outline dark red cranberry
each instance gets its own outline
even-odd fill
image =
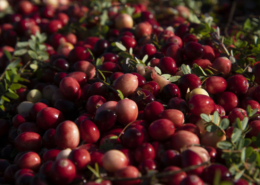
[[[141,50],[141,56],[144,57],[146,55],[148,55],[148,58],[150,58],[156,53],[156,49],[154,45],[152,44],[147,44],[143,46]]]
[[[167,84],[167,85],[163,87],[161,94],[162,101],[163,99],[165,102],[169,102],[169,100],[175,97],[179,97],[179,98],[181,97],[181,93],[177,85],[176,85],[172,83],[171,84]]]
[[[114,111],[110,110],[104,110],[102,111],[101,111],[95,115],[95,117],[94,121],[97,126],[101,132],[108,130],[112,127],[113,127],[116,121],[117,117],[116,113]]]
[[[178,26],[175,31],[175,35],[180,36],[178,37],[183,38],[183,36],[187,34],[189,30],[188,26],[186,24],[182,24]]]
[[[204,53],[202,45],[196,42],[188,42],[190,43],[186,44],[183,51],[185,56],[189,59],[192,60],[198,59],[203,57]]]
[[[160,118],[159,115],[164,109],[163,105],[159,102],[158,101],[154,101],[150,103],[145,107],[144,112],[144,114],[145,120],[149,122],[149,123],[154,121]]]
[[[194,74],[186,74],[181,77],[179,81],[178,86],[181,92],[182,97],[185,97],[188,89],[189,88],[191,92],[192,90],[201,86],[201,81],[199,77]]]
[[[107,47],[108,49],[109,44],[107,40],[101,39],[97,41],[94,46],[93,51],[95,55],[95,56],[99,57],[104,52]]]
[[[213,184],[214,178],[215,175],[218,170],[220,173],[221,179],[228,177],[231,177],[231,175],[229,171],[224,165],[218,164],[211,164],[210,166],[205,168],[202,175],[202,178],[206,183]]]
[[[128,51],[131,47],[132,48],[134,49],[136,45],[137,44],[135,39],[131,37],[127,36],[124,36],[120,38],[120,40],[122,43],[126,48]]]
[[[154,96],[157,96],[158,95],[160,91],[160,87],[159,86],[156,82],[152,81],[150,81],[146,83],[142,86],[142,89],[145,89],[151,92],[151,94],[152,92]]]
[[[170,57],[164,57],[160,59],[159,64],[159,68],[161,69],[162,73],[164,73],[168,74],[175,75],[175,74],[177,70],[176,62]]]
[[[218,98],[217,103],[223,107],[225,109],[226,113],[228,113],[239,105],[239,101],[237,96],[234,93],[226,91],[221,94],[220,95]]]
[[[175,97],[171,99],[170,100],[168,104],[168,108],[172,109],[176,109],[181,111],[185,116],[188,111],[188,106],[187,102],[183,99],[178,97]]]
[[[130,149],[133,148],[135,148],[141,145],[144,141],[144,136],[143,132],[136,128],[128,128],[121,137],[121,141],[123,145]]]
[[[246,78],[242,75],[237,74],[237,75],[232,76],[227,79],[227,91],[229,91],[235,93],[236,95],[240,95],[248,93],[247,92],[249,87],[249,83]]]
[[[139,164],[138,168],[140,172],[144,175],[145,175],[151,170],[156,170],[157,168],[156,162],[154,160],[150,159],[146,159],[144,160]]]

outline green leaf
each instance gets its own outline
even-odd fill
[[[20,62],[20,59],[17,59],[13,61],[7,66],[7,69],[9,69],[17,67],[17,66]]]
[[[181,67],[181,71],[182,69],[183,74],[191,74],[191,72],[189,68],[190,67],[186,67],[189,65],[182,64]]]
[[[109,17],[108,16],[107,10],[103,10],[103,12],[101,16],[100,17],[100,23],[101,25],[105,25],[105,24]]]
[[[6,96],[9,98],[14,99],[18,99],[19,97],[16,93],[12,92],[8,91],[10,92],[6,92],[5,95]],[[9,88],[9,90],[10,90],[10,89]]]
[[[171,75],[169,74],[162,74],[161,76],[168,80],[170,79]]]
[[[217,169],[214,175],[213,185],[219,185],[221,180],[221,170],[218,169],[218,171]]]
[[[200,115],[201,119],[202,119],[207,122],[211,122],[211,118],[207,115],[203,113],[201,114]]]
[[[133,53],[133,49],[132,46],[129,50],[130,55],[134,54]]]
[[[97,173],[95,169],[93,169],[89,164],[87,167],[97,178],[98,178],[101,176]]]
[[[211,132],[215,132],[218,128],[215,124],[211,124],[207,126],[206,127],[206,131]]]
[[[218,124],[219,119],[219,115],[217,111],[216,110],[213,114],[213,122],[216,124]]]
[[[160,75],[162,74],[161,69],[160,71],[160,67],[159,69],[156,65],[154,68],[156,72]]]
[[[116,47],[121,50],[124,51],[126,51],[126,47],[121,44],[122,43],[116,42],[115,43]]]
[[[100,58],[99,57],[96,61],[96,67],[101,66],[103,63],[102,59]]]
[[[233,145],[231,145],[233,144],[228,141],[221,141],[217,143],[217,147],[221,149],[231,149]]]
[[[145,55],[142,60],[144,64],[147,60],[148,58],[148,55]]]
[[[29,65],[31,69],[36,70],[38,69],[38,65],[33,63],[34,64],[31,64]]]
[[[256,138],[256,142],[255,140],[254,144],[257,145],[255,146],[259,148],[260,146],[260,134],[259,132]]]
[[[2,99],[7,102],[11,102],[9,101],[11,100],[6,97],[5,96],[1,96],[1,100]]]
[[[12,60],[12,56],[10,52],[6,50],[4,50],[4,53],[9,61],[11,61]]]
[[[9,82],[11,81],[10,76],[8,72],[6,72],[5,75],[6,80]]]
[[[29,56],[33,59],[37,59],[37,53],[35,51],[29,50],[28,52]]]
[[[252,142],[252,140],[248,138],[244,138],[244,146],[242,147],[248,147]]]
[[[244,173],[245,171],[245,169],[242,170],[236,173],[235,177],[233,178],[236,180],[240,179]]]
[[[246,20],[244,23],[243,28],[245,30],[250,30],[251,28],[251,22],[249,18],[247,19]]]
[[[49,54],[45,51],[37,51],[39,61],[40,60],[45,61],[49,59]]]
[[[240,157],[242,162],[245,162],[246,156],[246,148],[243,148],[241,152],[241,156]]]
[[[12,84],[9,88],[13,90],[16,90],[21,88],[21,85],[19,84]]]
[[[182,76],[173,76],[169,78],[169,81],[173,83],[178,81],[181,77]]]
[[[242,129],[243,130],[245,130],[248,124],[249,117],[248,119],[248,117],[244,117],[244,118],[241,123]]]
[[[203,69],[198,65],[195,63],[193,65],[193,69],[194,73],[198,76],[207,76],[207,75]]]
[[[23,47],[27,47],[28,46],[28,42],[27,41],[25,42],[18,42],[16,46],[19,48]]]
[[[133,59],[133,56],[127,52],[120,52],[118,55],[123,58],[128,58]]]
[[[27,54],[27,49],[18,49],[20,50],[15,50],[14,53],[15,56],[21,56],[25,54],[26,52]]]
[[[242,130],[238,129],[239,128],[234,128],[231,136],[231,140],[234,144],[235,143],[240,139],[242,134]]]
[[[229,124],[229,119],[225,118],[221,120],[220,124],[220,128],[223,128],[221,129],[226,130],[228,128]]]
[[[96,59],[95,58],[92,52],[88,47],[87,50],[90,54],[92,57],[92,59]]]
[[[31,40],[30,39],[28,43],[31,50],[36,50],[36,42],[35,42]]]
[[[124,97],[123,93],[119,90],[117,90],[119,96],[122,101],[124,98]]]
[[[235,122],[236,127],[242,130],[242,124],[239,118],[237,118],[236,117]]]
[[[254,151],[254,148],[252,147],[247,147],[245,150],[245,157],[246,159],[251,156]]]

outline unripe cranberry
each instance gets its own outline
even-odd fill
[[[119,30],[123,28],[132,28],[133,26],[133,20],[131,16],[127,14],[121,14],[117,16],[115,20],[115,24],[117,29]]]

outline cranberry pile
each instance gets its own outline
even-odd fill
[[[243,120],[247,116],[247,106],[260,111],[260,85],[260,64],[252,66],[255,82],[251,83],[245,75],[233,73],[232,68],[234,64],[233,59],[218,46],[213,39],[201,38],[191,31],[201,26],[199,23],[190,23],[188,18],[190,13],[188,8],[181,5],[173,7],[175,14],[168,17],[166,21],[159,18],[147,8],[148,2],[122,5],[116,1],[100,13],[90,2],[63,0],[36,1],[22,0],[1,0],[0,10],[11,8],[13,13],[6,13],[0,20],[0,72],[5,73],[7,67],[11,62],[5,54],[5,50],[13,55],[17,49],[17,43],[27,41],[34,35],[45,33],[47,39],[44,45],[50,58],[42,62],[48,67],[32,70],[30,67],[31,57],[28,53],[22,54],[20,65],[28,69],[22,76],[28,80],[21,82],[23,86],[15,91],[19,98],[6,105],[6,110],[1,112],[0,129],[0,184],[31,185],[65,184],[108,185],[114,184],[135,185],[141,184],[192,185],[213,184],[217,172],[221,181],[225,181],[235,185],[249,184],[245,178],[234,179],[222,157],[223,151],[216,146],[218,142],[232,139],[233,125],[237,119]],[[216,110],[219,116],[217,127],[223,119],[228,119],[230,123],[228,128],[209,132],[206,128],[208,122],[200,116],[205,114],[214,119]],[[246,137],[256,137],[260,131],[260,116],[249,119],[250,130]],[[200,76],[194,72],[194,66],[206,75]]]

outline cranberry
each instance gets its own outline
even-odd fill
[[[143,144],[137,147],[134,152],[135,160],[139,163],[140,163],[145,160],[148,159],[154,159],[155,157],[155,151],[153,147],[150,143],[143,143]]]
[[[160,159],[163,165],[163,167],[174,166],[179,166],[180,168],[181,164],[181,156],[179,152],[175,150],[167,150],[162,154]]]
[[[162,71],[162,73],[171,74],[171,75],[175,75],[175,74],[177,70],[176,62],[170,57],[164,57],[160,59],[159,63],[159,67]]]
[[[96,125],[90,120],[86,119],[84,120],[80,123],[79,129],[80,133],[80,135],[81,139],[88,143],[95,143],[100,137],[100,132]]]
[[[142,89],[145,89],[151,92],[151,94],[152,92],[154,96],[157,96],[159,94],[160,88],[159,86],[156,82],[152,81],[148,81],[150,82],[146,82],[142,87]]]
[[[184,97],[185,97],[188,89],[189,88],[191,92],[192,90],[201,86],[201,81],[198,76],[197,76],[194,74],[186,74],[181,77],[179,81],[178,86],[181,92],[183,98]]]
[[[194,175],[187,175],[187,177],[186,177],[181,181],[180,185],[204,185],[204,183],[202,179],[198,176],[193,174]]]
[[[131,47],[132,48],[134,49],[137,44],[135,39],[131,37],[127,36],[122,36],[120,39],[120,40],[122,43],[126,48],[128,51]]]
[[[125,28],[132,28],[133,26],[133,20],[131,16],[127,14],[123,13],[119,15],[115,18],[115,25],[118,30]]]
[[[121,152],[118,150],[112,149],[114,150],[110,150],[105,153],[102,158],[102,162],[104,169],[110,172],[114,172],[118,170],[122,169],[127,166],[129,161],[128,160],[126,156]],[[91,158],[92,160],[92,157]]]
[[[224,92],[219,96],[217,101],[219,105],[220,105],[224,108],[227,113],[228,113],[232,110],[237,107],[239,103],[238,100],[237,96],[234,93],[226,91],[227,92]]]
[[[52,181],[56,183],[57,184],[68,184],[71,182],[72,182],[76,175],[76,168],[74,164],[68,159],[61,159],[59,160],[54,162],[51,168],[50,174],[51,176]]]
[[[42,141],[41,137],[38,133],[32,132],[24,132],[17,136],[14,141],[15,146],[18,150],[19,151],[30,151],[28,150],[35,151],[39,151],[41,148]]]
[[[43,108],[37,115],[36,118],[36,122],[38,126],[42,129],[47,130],[50,128],[56,128],[59,124],[60,123],[64,120],[64,117],[62,113],[58,110],[54,108],[50,107],[45,107],[47,108]]]
[[[189,59],[192,60],[198,59],[203,57],[204,53],[204,51],[202,45],[196,42],[190,42],[186,44],[183,51],[185,56]]]
[[[182,62],[182,51],[180,47],[176,44],[172,44],[174,45],[170,45],[167,49],[165,55],[172,58],[175,61],[177,66],[180,66]]]
[[[213,183],[215,175],[217,171],[220,171],[221,179],[228,177],[232,176],[231,175],[227,168],[223,165],[219,164],[211,164],[211,165],[205,168],[202,175],[202,180],[203,178],[204,182],[211,184]]]
[[[215,59],[212,66],[214,68],[217,70],[218,70],[218,72],[223,74],[224,77],[227,77],[231,71],[231,65],[232,65],[230,60],[228,58],[224,57],[219,57]]]
[[[214,61],[215,57],[215,53],[212,47],[208,45],[204,45],[203,47],[204,53],[203,59],[207,59],[212,62]]]
[[[77,170],[82,170],[86,169],[88,164],[89,164],[91,160],[89,152],[85,149],[81,148],[77,149],[72,150],[70,154],[69,155],[68,159],[70,159],[75,165]]]
[[[145,36],[150,36],[152,32],[152,26],[147,22],[142,22],[138,24],[137,24],[135,28],[135,34],[137,38],[141,38]]]
[[[170,166],[166,168],[162,171],[165,172],[180,171],[182,172],[177,173],[173,175],[166,176],[161,179],[161,183],[162,182],[166,185],[179,185],[183,179],[187,176],[186,172],[184,172],[180,170],[182,169],[176,166]]]
[[[138,168],[143,175],[146,175],[148,172],[152,170],[156,170],[157,168],[156,162],[154,160],[150,159],[146,159],[144,160],[139,164]]]
[[[138,109],[137,105],[133,100],[127,99],[122,99],[124,100],[120,100],[117,104],[115,110],[117,117],[117,121],[122,124],[125,125],[136,120],[138,115]]]
[[[148,58],[150,58],[156,53],[156,49],[154,45],[152,44],[147,44],[143,46],[141,50],[141,56],[144,57],[146,55],[148,55]]]
[[[149,133],[152,138],[157,141],[163,141],[168,139],[173,135],[175,131],[175,127],[173,123],[170,120],[166,119],[159,119],[151,123],[151,125],[149,127]]]
[[[164,110],[164,109],[163,105],[159,102],[158,101],[154,101],[150,103],[145,107],[144,112],[144,116],[146,121],[149,122],[149,123],[154,121],[160,118],[159,114]]]
[[[61,151],[62,150],[56,149],[49,149],[51,150],[47,150],[46,153],[45,151],[42,157],[42,159],[44,162],[51,161],[55,161],[56,159],[56,158]]]
[[[170,37],[169,37],[166,42],[168,43],[172,43],[177,44],[181,49],[183,45],[182,39],[179,37],[175,35]]]
[[[34,171],[38,171],[39,167],[40,169],[41,161],[40,157],[37,153],[33,152],[26,152],[26,153],[22,155],[19,159],[17,163],[18,167],[21,169],[25,168],[30,169]]]
[[[215,104],[213,100],[209,97],[205,95],[195,94],[197,95],[192,96],[192,97],[189,101],[189,108],[191,113],[195,115],[200,116],[201,113],[208,114],[212,114],[215,108]]]
[[[137,168],[133,166],[127,166],[127,167],[117,170],[114,174],[115,178],[135,178],[139,177],[139,172]],[[140,180],[138,179],[136,180],[129,180],[124,182],[125,185],[131,185],[140,184]],[[115,184],[118,185],[122,184],[122,182],[120,181],[115,181]]]
[[[227,91],[229,91],[235,93],[237,95],[246,94],[249,87],[249,83],[246,78],[242,75],[237,74],[237,75],[232,76],[227,79]]]
[[[224,92],[227,86],[227,82],[226,81],[223,77],[217,76],[210,76],[205,82],[205,89],[206,89],[208,93],[212,94],[216,94]]]
[[[173,134],[173,136],[171,138],[171,144],[172,148],[179,151],[183,148],[196,144],[200,144],[198,136],[191,132],[185,130],[181,130]]]
[[[185,168],[190,166],[199,165],[203,162],[200,156],[195,152],[191,150],[188,149],[181,153],[182,159],[182,166]],[[187,174],[192,174],[199,175],[203,172],[204,166],[200,166],[195,169],[187,171]]]
[[[60,86],[60,89],[63,96],[69,100],[77,100],[79,99],[81,94],[81,90],[80,85],[76,79],[72,77],[66,77],[62,79],[59,86]]]
[[[115,122],[116,122],[117,116],[115,112],[111,110],[104,110],[100,111],[95,116],[95,120],[94,118],[95,123],[101,132],[105,131],[109,129],[114,126]]]
[[[136,128],[130,128],[126,129],[124,133],[121,137],[122,144],[128,148],[133,149],[131,148],[135,148],[141,145],[144,141],[144,133],[138,129]]]
[[[94,46],[93,51],[95,55],[96,57],[97,55],[97,57],[101,55],[109,45],[108,41],[103,39],[101,39],[97,41]]]
[[[84,47],[80,46],[75,46],[74,49],[71,50],[68,56],[68,58],[69,62],[73,64],[79,61],[85,60],[89,58],[88,57],[91,55],[89,53]]]

